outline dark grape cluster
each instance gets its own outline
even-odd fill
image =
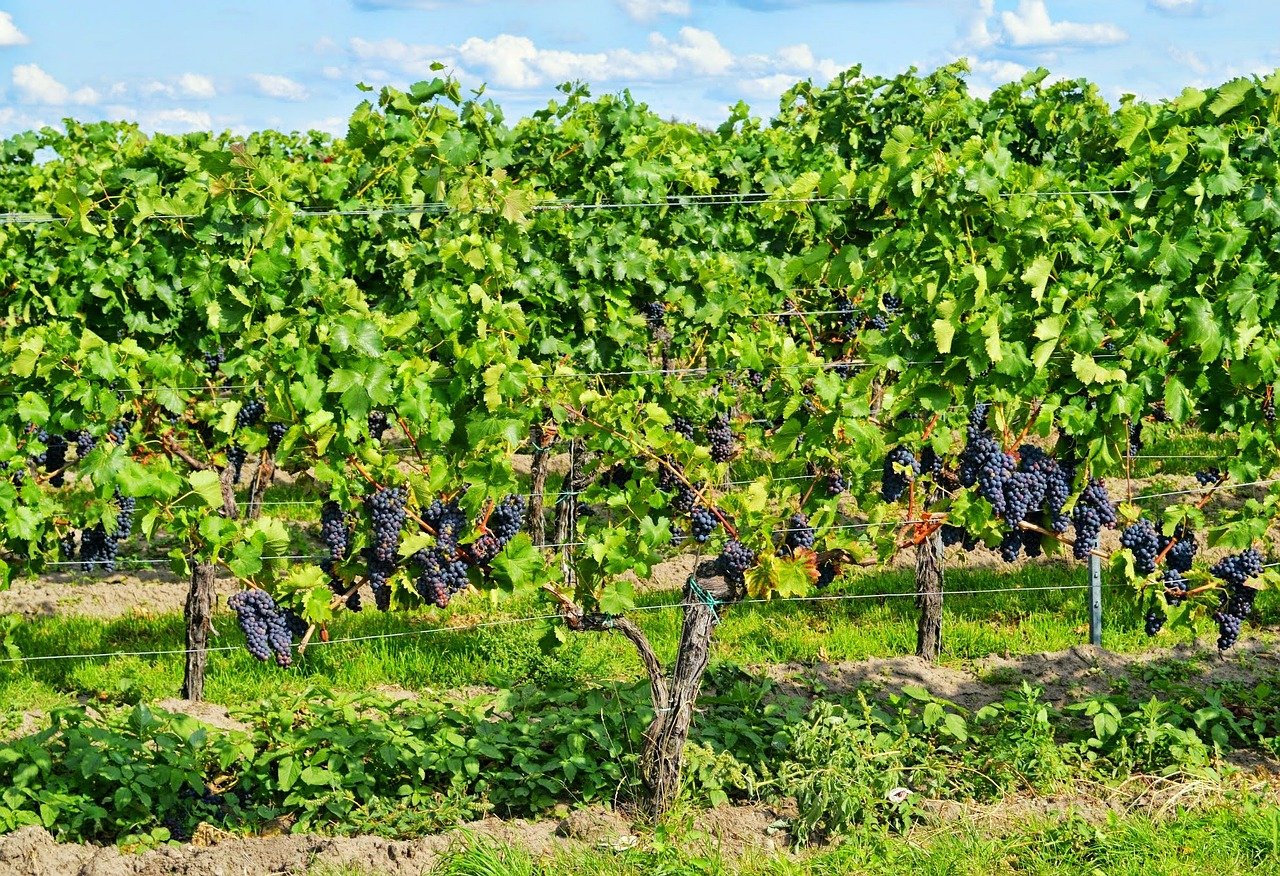
[[[705,544],[719,525],[719,518],[712,512],[701,505],[695,505],[690,514],[691,522],[691,534],[695,541]]]
[[[226,451],[228,467],[234,470],[234,483],[240,483],[242,475],[243,466],[247,458],[247,454],[244,448],[240,445],[235,443],[229,444]]]
[[[1145,518],[1141,518],[1122,532],[1120,540],[1121,547],[1131,551],[1134,557],[1136,573],[1145,576],[1155,571],[1156,560],[1161,548],[1159,535],[1150,521]]]
[[[1198,483],[1202,486],[1209,486],[1217,483],[1225,478],[1219,469],[1213,468],[1203,470],[1197,471],[1195,477]]]
[[[267,435],[268,439],[267,450],[273,454],[278,448],[288,429],[287,425],[283,423],[272,423],[268,425]]]
[[[1147,636],[1154,636],[1160,632],[1163,627],[1166,620],[1166,616],[1163,610],[1157,606],[1152,606],[1145,615],[1145,621],[1144,628]]]
[[[402,528],[406,519],[407,497],[405,489],[401,487],[379,487],[374,493],[366,497],[366,501],[372,528],[372,544],[374,555],[377,559],[386,562],[394,562],[398,554],[398,549]]]
[[[468,530],[468,521],[465,513],[460,507],[456,498],[445,502],[436,498],[423,514],[423,519],[435,532],[438,547],[445,552],[451,554],[455,552],[460,538]]]
[[[707,437],[710,447],[710,454],[713,461],[718,462],[723,462],[732,458],[735,451],[736,438],[733,432],[727,415],[721,415],[712,419],[707,428]]]
[[[330,577],[330,585],[336,595],[341,595],[348,590],[346,583],[337,573],[337,565],[349,557],[352,549],[352,531],[346,516],[337,502],[329,499],[321,508],[321,539],[328,552],[329,556],[321,561],[321,567]],[[363,608],[358,590],[347,597],[346,605],[349,610],[359,611]]]
[[[885,457],[883,470],[881,492],[882,498],[888,502],[895,502],[906,492],[909,485],[921,471],[920,463],[908,448],[894,447]]]
[[[1189,591],[1189,584],[1180,571],[1173,569],[1164,569],[1161,579],[1165,590],[1165,597],[1169,605],[1176,607],[1184,602]]]
[[[828,494],[832,496],[837,496],[845,493],[848,489],[848,483],[842,472],[838,470],[832,470],[827,474],[826,483]]]
[[[305,631],[305,623],[293,613],[280,609],[270,594],[262,590],[250,589],[237,592],[228,599],[228,606],[236,613],[238,622],[245,636],[247,649],[257,660],[266,661],[274,652],[276,663],[281,666],[289,666],[292,662],[293,639],[301,631]]]
[[[1097,549],[1099,534],[1103,526],[1114,526],[1116,522],[1116,510],[1107,493],[1104,483],[1099,479],[1092,479],[1082,492],[1072,512],[1072,520],[1076,530],[1073,554],[1078,559],[1086,559],[1092,551]]]
[[[675,490],[680,481],[678,474],[678,468],[672,457],[664,456],[658,468],[657,488],[665,492],[669,492]]]
[[[765,387],[765,377],[763,373],[754,369],[747,370],[747,379],[750,386],[758,391],[763,391]]]
[[[935,480],[944,474],[944,460],[937,453],[931,444],[924,446],[920,454],[920,467],[921,473],[931,475]]]
[[[1128,441],[1125,453],[1126,458],[1132,459],[1137,457],[1143,448],[1143,444],[1141,436],[1141,420],[1131,421],[1128,432]]]
[[[36,436],[37,440],[46,446],[46,450],[41,453],[36,454],[33,461],[37,467],[43,467],[46,472],[51,474],[49,482],[52,487],[61,487],[65,481],[64,473],[68,444],[65,436],[58,434],[51,434],[44,430],[40,430]]]
[[[676,494],[672,501],[671,506],[673,510],[679,513],[691,513],[697,503],[696,494],[690,487],[682,483],[678,483],[675,488]]]
[[[672,431],[690,441],[694,440],[694,427],[691,421],[686,417],[679,415],[675,415],[672,419]]]
[[[820,589],[824,589],[830,585],[835,579],[838,573],[838,567],[836,562],[832,560],[828,560],[818,563],[818,577],[815,585]]]
[[[97,445],[97,440],[95,436],[87,430],[79,430],[69,435],[67,440],[71,443],[75,444],[78,459],[84,459]]]
[[[731,539],[725,546],[717,560],[717,569],[723,576],[733,592],[740,595],[745,589],[745,573],[756,564],[757,557],[756,553],[736,539]]]
[[[203,356],[203,360],[206,371],[211,375],[216,374],[220,367],[225,361],[225,352],[224,348],[220,347],[216,351],[206,352]]]
[[[1243,620],[1251,614],[1254,601],[1257,591],[1246,584],[1249,579],[1261,574],[1263,569],[1262,555],[1255,549],[1251,548],[1240,553],[1226,557],[1212,566],[1210,573],[1224,582],[1226,586],[1218,609],[1214,616],[1219,628],[1218,649],[1224,651],[1232,647],[1238,639]]]
[[[1023,445],[1019,450],[1019,471],[1035,475],[1037,487],[1043,486],[1043,499],[1039,502],[1035,503],[1037,507],[1042,507],[1054,532],[1061,533],[1066,531],[1070,523],[1069,515],[1065,514],[1063,509],[1070,496],[1072,484],[1072,476],[1069,470],[1065,468],[1041,449],[1031,445]]]
[[[114,501],[117,506],[116,526],[112,532],[108,532],[102,521],[82,531],[80,541],[80,552],[81,568],[85,571],[100,570],[107,573],[115,572],[118,555],[119,545],[128,539],[132,533],[133,519],[136,508],[136,498],[123,496],[120,491],[115,490]]]
[[[420,596],[442,608],[447,605],[451,597],[468,586],[467,565],[465,561],[437,547],[422,550],[415,553],[412,560],[419,569],[419,575],[416,581],[415,587]]]
[[[1179,572],[1186,572],[1190,570],[1198,549],[1198,545],[1195,535],[1179,523],[1171,539],[1162,539],[1161,550],[1165,552],[1165,562],[1169,569]],[[1169,544],[1170,540],[1174,542],[1170,548]]]
[[[524,495],[509,495],[496,505],[488,520],[487,527],[498,541],[500,546],[504,546],[512,540],[522,528],[527,507],[527,503]]]
[[[1005,513],[1005,481],[1016,469],[1016,462],[1010,454],[1004,452],[999,443],[985,425],[987,405],[978,405],[970,415],[966,435],[966,444],[959,457],[957,475],[962,487],[977,487],[978,493],[990,503],[997,515],[1003,517]]]
[[[371,525],[371,545],[366,554],[368,565],[368,579],[375,596],[376,605],[380,611],[390,610],[390,593],[389,580],[395,569],[402,528],[406,518],[407,494],[403,487],[380,487],[366,499]]]
[[[1274,422],[1276,419],[1276,408],[1272,392],[1269,389],[1264,397],[1262,404],[1262,412],[1264,417],[1267,422]]]
[[[881,303],[886,313],[890,315],[896,315],[901,312],[903,305],[902,299],[898,296],[892,293],[885,293],[881,299]]]
[[[375,409],[368,412],[367,419],[367,427],[371,438],[377,441],[381,440],[383,435],[389,426],[388,415],[383,411]]]
[[[658,332],[663,326],[666,310],[662,301],[650,301],[641,306],[641,311],[645,318],[651,332]]]
[[[107,436],[109,440],[116,444],[122,445],[126,442],[129,432],[134,424],[137,420],[137,414],[133,411],[127,411],[110,429]]]
[[[972,550],[977,545],[977,539],[968,533],[964,527],[950,524],[943,524],[941,531],[942,541],[944,546],[962,545],[965,550]]]
[[[59,538],[59,547],[60,557],[65,561],[71,561],[75,559],[77,551],[77,543],[76,532],[73,530],[69,530]]]
[[[798,549],[813,549],[815,542],[815,531],[805,514],[797,511],[788,518],[785,534],[784,545],[786,553],[792,554]]]
[[[244,401],[235,418],[235,427],[238,429],[251,428],[260,422],[265,412],[265,401],[259,396],[253,396]]]

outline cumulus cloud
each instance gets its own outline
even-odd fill
[[[692,13],[690,0],[615,0],[620,8],[633,20],[641,22],[648,22],[664,15],[687,17]]]
[[[203,99],[211,99],[217,96],[216,88],[211,78],[205,75],[190,73],[184,73],[178,77],[178,86],[182,94],[188,97]]]
[[[29,39],[17,26],[9,12],[0,12],[0,47],[23,45],[29,43]]]
[[[250,75],[256,85],[259,93],[268,97],[292,101],[301,101],[307,99],[308,93],[303,85],[283,75],[255,73]]]
[[[1195,73],[1202,75],[1208,72],[1209,66],[1193,50],[1184,50],[1172,45],[1169,50],[1170,55],[1180,66],[1190,70]]]
[[[1084,23],[1052,20],[1046,7],[1045,0],[1019,0],[1018,10],[1002,12],[1000,18],[1005,37],[1010,45],[1017,47],[1039,47],[1065,45],[1088,45],[1092,46],[1111,45],[1123,42],[1128,38],[1127,33],[1115,24],[1103,22],[1095,23]]]
[[[735,55],[710,31],[685,26],[674,37],[652,32],[646,50],[620,48],[586,52],[543,48],[528,37],[503,33],[491,38],[473,37],[456,46],[405,43],[395,39],[372,41],[353,37],[348,44],[359,69],[359,76],[373,82],[391,79],[384,68],[388,66],[407,76],[435,75],[429,68],[434,61],[446,64],[457,77],[481,79],[498,88],[527,90],[576,79],[592,82],[656,82],[696,76],[720,79],[737,76],[755,93],[781,93],[774,85],[785,78],[788,86],[798,79],[812,77],[830,78],[844,68],[833,60],[816,58],[807,44],[785,46],[772,55]],[[332,66],[324,73],[331,78],[355,72]]]
[[[98,103],[101,97],[97,91],[90,87],[83,87],[73,92],[51,75],[33,63],[14,66],[11,75],[11,80],[20,100],[26,103],[54,105],[62,105],[71,104],[90,105]]]

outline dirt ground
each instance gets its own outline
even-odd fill
[[[316,865],[351,867],[390,876],[409,876],[427,872],[466,836],[524,849],[539,858],[582,845],[621,852],[639,843],[630,821],[621,814],[598,806],[578,811],[558,822],[490,819],[464,825],[457,831],[413,840],[394,841],[376,837],[322,837],[311,835],[283,835],[241,839],[214,829],[199,829],[192,843],[134,854],[121,853],[117,848],[58,843],[44,828],[28,827],[0,837],[0,876],[160,876],[166,874],[238,876],[252,874],[299,874]],[[728,856],[738,856],[747,848],[779,852],[789,846],[786,834],[779,831],[779,814],[765,807],[724,807],[700,814],[698,828]]]

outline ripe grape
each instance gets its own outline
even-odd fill
[[[1264,417],[1267,422],[1274,422],[1276,419],[1276,409],[1274,399],[1272,394],[1269,390],[1262,401],[1262,412]]]
[[[1189,584],[1179,571],[1174,569],[1165,569],[1162,574],[1162,580],[1165,590],[1165,597],[1169,605],[1176,607],[1184,601],[1189,590]]]
[[[216,351],[210,352],[206,352],[203,356],[204,365],[210,375],[214,375],[219,369],[221,365],[225,360],[225,353],[224,348],[220,346]]]
[[[719,518],[713,513],[701,505],[696,505],[691,512],[691,535],[698,543],[705,543],[719,525]]]
[[[126,441],[129,432],[134,424],[137,420],[137,413],[131,410],[123,415],[120,420],[115,423],[108,432],[108,439],[115,443],[123,445]]]
[[[37,440],[47,448],[43,453],[37,454],[34,461],[37,467],[43,467],[46,472],[51,474],[49,484],[54,487],[61,487],[65,481],[63,469],[66,465],[66,456],[68,445],[65,436],[58,434],[51,434],[44,430],[40,430],[36,436]]]
[[[330,577],[330,585],[336,595],[341,595],[348,590],[346,583],[337,573],[337,565],[349,557],[352,547],[352,533],[346,516],[337,502],[330,499],[323,504],[321,512],[321,539],[328,551],[329,556],[321,562],[321,567]],[[346,600],[347,609],[359,612],[362,608],[359,592],[354,592]]]
[[[818,577],[816,583],[816,587],[823,589],[830,585],[836,579],[838,572],[837,565],[834,561],[829,560],[818,563]]]
[[[270,595],[262,590],[250,589],[236,592],[228,600],[228,605],[237,615],[237,619],[246,639],[247,650],[258,660],[265,661],[274,653],[277,665],[288,666],[292,663],[293,638],[305,632],[306,626],[304,621],[291,611],[280,609]]]
[[[920,463],[910,451],[903,447],[895,447],[886,456],[883,469],[881,493],[883,499],[888,502],[897,501],[906,491],[908,486],[920,472]]]
[[[691,441],[694,440],[694,428],[692,422],[687,418],[681,415],[677,415],[672,418],[672,431]]]
[[[498,541],[500,548],[512,540],[522,527],[526,510],[526,501],[523,495],[508,495],[495,507],[488,520],[488,527]]]
[[[1085,559],[1098,545],[1098,536],[1103,526],[1114,526],[1116,521],[1116,510],[1107,493],[1103,482],[1099,479],[1092,479],[1082,492],[1072,512],[1072,518],[1076,531],[1076,536],[1072,554],[1078,559]]]
[[[80,542],[80,552],[81,566],[84,571],[93,571],[99,568],[106,573],[114,572],[116,567],[119,545],[130,537],[136,505],[136,499],[132,497],[124,497],[117,488],[113,498],[117,508],[116,524],[114,530],[108,534],[104,523],[100,522],[82,532]]]
[[[1146,635],[1151,636],[1157,635],[1163,627],[1166,620],[1166,616],[1163,611],[1158,608],[1154,607],[1146,613],[1144,627]]]
[[[641,306],[641,311],[645,318],[651,332],[658,332],[663,326],[666,311],[664,303],[660,301],[648,302]]]
[[[366,501],[372,528],[372,547],[375,558],[383,563],[394,563],[398,555],[398,549],[402,528],[406,519],[407,495],[404,487],[379,487],[374,493],[366,497]]]
[[[787,553],[793,553],[798,549],[813,549],[815,542],[815,531],[809,523],[807,516],[801,512],[796,512],[789,517],[785,534],[784,545]]]
[[[726,544],[717,560],[717,568],[730,586],[731,591],[736,594],[741,594],[745,589],[745,572],[755,565],[757,557],[756,553],[736,539],[732,539]]]
[[[83,459],[97,446],[97,439],[92,433],[87,430],[79,430],[70,435],[66,440],[75,443],[77,451],[77,459]]]
[[[268,441],[267,448],[269,452],[274,453],[278,448],[289,427],[283,423],[271,423],[268,427]]]
[[[367,416],[367,426],[371,438],[376,441],[380,441],[389,424],[388,417],[386,413],[380,410],[374,409],[369,412]]]
[[[234,443],[228,446],[226,451],[228,467],[234,469],[234,483],[240,483],[242,474],[242,469],[247,457],[247,453],[241,445]]]
[[[1211,567],[1210,573],[1226,584],[1218,610],[1214,616],[1219,626],[1218,650],[1224,651],[1232,647],[1238,639],[1242,622],[1251,613],[1257,591],[1246,584],[1249,578],[1262,574],[1263,564],[1261,555],[1256,549],[1250,548],[1242,552],[1222,559]]]
[[[885,293],[882,297],[881,302],[886,312],[891,315],[896,315],[901,312],[903,304],[902,298],[892,293]]]
[[[838,470],[833,470],[827,474],[826,484],[829,495],[834,496],[840,495],[848,491],[848,484],[842,472]]]
[[[727,415],[722,415],[713,419],[707,426],[707,436],[710,446],[710,454],[713,461],[718,462],[725,462],[734,456],[736,440]]]
[[[444,609],[452,596],[468,586],[467,565],[464,561],[438,548],[427,548],[414,554],[412,559],[420,571],[414,587],[422,598]]]
[[[460,537],[468,530],[469,526],[465,512],[460,508],[457,497],[446,502],[436,498],[424,513],[422,518],[435,531],[437,547],[450,554],[456,551]]]
[[[1224,479],[1223,473],[1218,468],[1210,468],[1195,472],[1195,477],[1198,483],[1202,486],[1209,486],[1215,484]]]
[[[1141,436],[1141,420],[1130,422],[1128,433],[1128,443],[1125,452],[1125,457],[1131,459],[1136,458],[1141,451],[1143,444]]]
[[[1156,559],[1160,551],[1160,539],[1153,525],[1145,518],[1141,518],[1123,531],[1120,541],[1121,546],[1133,552],[1136,573],[1144,576],[1153,572],[1156,567]]]
[[[243,402],[235,417],[235,425],[236,429],[250,428],[256,425],[262,418],[265,412],[265,403],[260,396],[253,396]]]

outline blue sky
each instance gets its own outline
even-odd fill
[[[627,89],[664,115],[713,124],[740,98],[767,117],[784,89],[798,79],[825,81],[835,72],[858,63],[869,73],[892,75],[912,66],[928,70],[959,57],[971,58],[973,87],[982,93],[1039,65],[1062,77],[1087,76],[1112,100],[1127,92],[1153,100],[1241,75],[1265,74],[1280,66],[1280,0],[679,0],[122,0],[0,0],[0,136],[68,117],[130,119],[149,130],[315,128],[339,132],[361,96],[354,83],[401,85],[429,77],[431,61],[443,61],[469,86],[483,84],[512,117],[546,104],[559,81],[585,79],[596,94]]]

